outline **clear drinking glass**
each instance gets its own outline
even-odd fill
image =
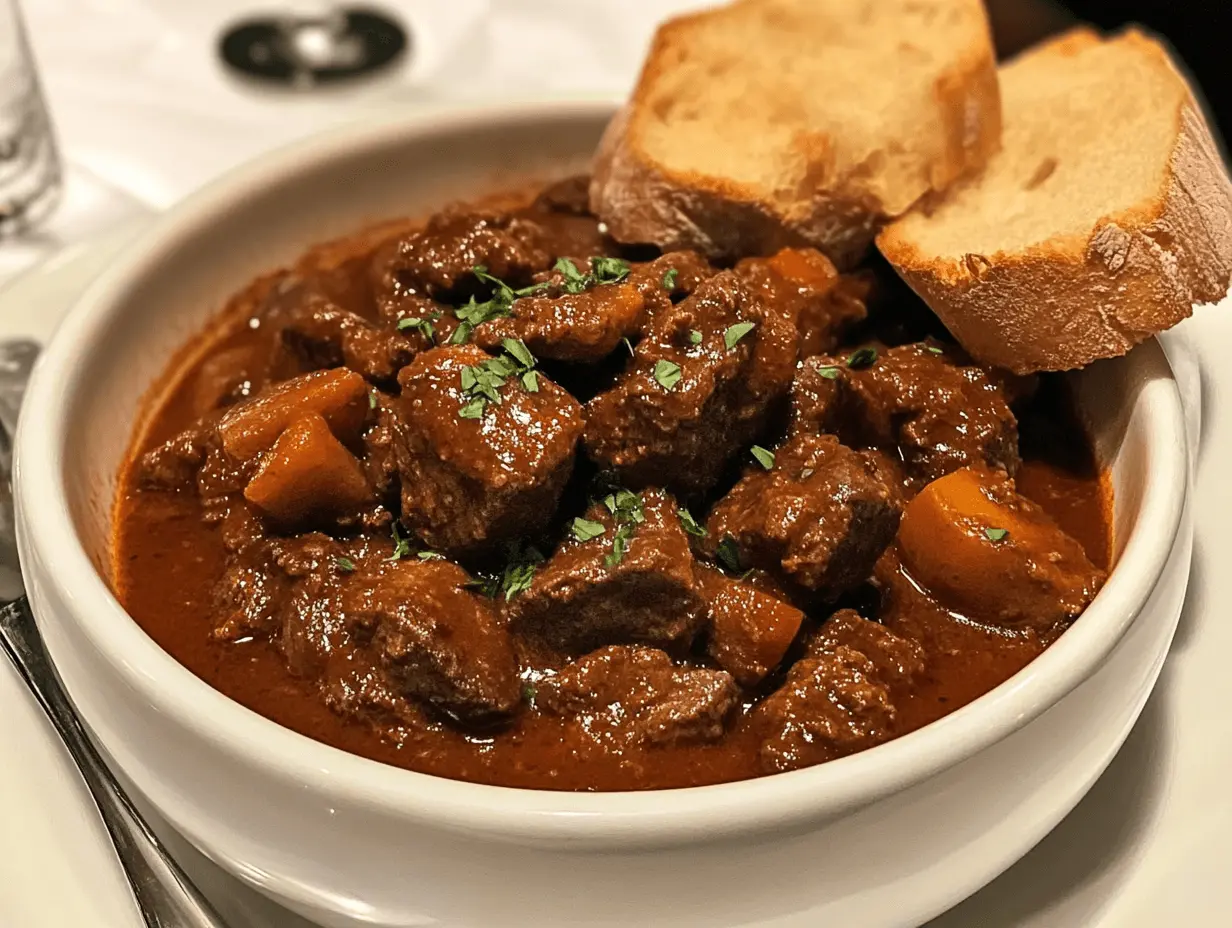
[[[15,235],[38,223],[50,213],[58,200],[61,184],[60,163],[52,129],[16,0],[0,0],[0,238]]]

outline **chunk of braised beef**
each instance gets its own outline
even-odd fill
[[[764,431],[775,406],[786,397],[795,368],[798,334],[788,318],[729,270],[704,281],[690,297],[658,313],[646,337],[637,345],[635,357],[613,388],[587,402],[586,450],[596,463],[619,474],[624,484],[638,487],[664,483],[686,492],[704,491],[715,484],[730,455]]]
[[[767,300],[781,307],[799,331],[801,358],[835,349],[842,340],[867,315],[864,300],[868,290],[868,281],[860,275],[841,276],[826,256],[813,248],[785,248],[768,258],[746,258],[737,263],[736,272],[761,292]]]
[[[817,657],[836,652],[839,647],[848,647],[865,655],[876,666],[879,679],[891,686],[906,685],[925,670],[925,653],[919,643],[911,639],[894,633],[881,624],[862,617],[859,613],[851,609],[842,609],[833,614],[813,632],[808,641],[807,656]]]
[[[424,291],[423,285],[400,273],[400,264],[397,258],[405,236],[388,240],[375,249],[370,257],[369,276],[378,319],[388,328],[402,331],[405,336],[415,341],[424,350],[434,342],[444,343],[450,333],[439,334],[438,320],[455,321],[447,304],[431,298]],[[405,320],[426,320],[433,323],[435,339],[428,337],[427,330],[421,325],[418,329],[406,328],[399,330],[398,325]]]
[[[908,475],[918,486],[961,467],[981,463],[1014,474],[1019,463],[1017,423],[996,376],[969,362],[956,348],[929,341],[883,350],[870,359],[871,352],[854,353],[846,358],[823,356],[810,358],[801,365],[792,388],[792,432],[831,432],[853,446],[897,448]]]
[[[739,693],[731,676],[724,671],[676,666],[665,652],[654,648],[614,645],[595,650],[536,685],[535,706],[543,712],[577,719],[588,732],[597,733],[606,731],[636,743],[665,746],[716,741],[723,735],[726,721],[736,707]]]
[[[294,359],[299,371],[310,371],[344,366],[372,381],[385,382],[392,380],[400,369],[429,344],[424,336],[412,330],[411,337],[378,326],[356,314],[342,309],[320,296],[310,295],[292,311],[277,319],[277,336],[279,343]]]
[[[319,532],[288,538],[261,538],[229,558],[228,568],[214,589],[216,624],[212,634],[217,640],[234,641],[255,637],[272,641],[281,651],[290,671],[299,677],[316,678],[323,670],[331,653],[348,640],[334,600],[341,577],[337,565],[345,550],[339,542]]]
[[[593,505],[550,559],[536,573],[528,589],[511,601],[508,610],[511,630],[534,646],[574,656],[605,645],[639,643],[679,650],[690,643],[705,617],[705,603],[697,587],[694,563],[674,499],[660,490],[648,490],[641,494],[624,493]]]
[[[198,472],[206,460],[209,442],[215,430],[207,423],[192,427],[181,432],[140,456],[137,463],[137,484],[143,488],[171,490],[186,490],[194,487]]]
[[[470,296],[482,293],[485,285],[474,274],[475,267],[483,267],[491,275],[516,288],[528,285],[533,274],[549,267],[553,256],[544,247],[543,230],[532,220],[506,212],[453,206],[434,215],[422,230],[405,237],[387,258],[385,267],[376,272],[378,304],[403,301],[410,294],[460,305]]]
[[[868,455],[843,446],[834,436],[797,435],[775,452],[770,470],[756,464],[713,509],[707,524],[709,550],[719,556],[738,559],[740,566],[780,571],[792,581],[816,593],[822,600],[832,600],[868,578],[878,557],[893,540],[902,514],[896,489],[887,484]]]
[[[563,213],[580,216],[589,215],[589,190],[590,179],[588,175],[582,174],[568,177],[547,186],[536,196],[533,206],[546,211]]]
[[[396,411],[399,398],[377,391],[371,394],[373,408],[368,424],[361,436],[361,454],[360,459],[368,481],[378,499],[386,500],[397,487],[398,475],[397,446],[399,422]]]
[[[576,444],[583,427],[582,409],[570,395],[540,373],[535,376],[533,393],[518,374],[511,374],[494,390],[500,401],[484,400],[470,388],[466,370],[475,370],[494,359],[473,344],[438,348],[420,355],[400,373],[399,427],[396,449],[402,485],[402,523],[431,548],[458,556],[491,553],[512,540],[543,530],[554,515],[564,487],[572,471]]]
[[[646,302],[641,290],[629,283],[596,284],[576,293],[565,292],[524,297],[513,302],[510,316],[497,318],[482,324],[475,330],[474,341],[488,350],[498,351],[505,338],[521,339],[537,357],[570,362],[597,362],[621,346],[622,339],[640,333],[646,313]]]
[[[340,715],[361,720],[371,725],[380,736],[396,745],[404,744],[409,732],[422,728],[426,722],[424,707],[398,691],[388,675],[369,651],[357,649],[350,654],[348,660],[330,668],[330,672],[321,687],[322,699],[331,710]]]
[[[192,388],[193,408],[196,416],[206,416],[219,409],[231,405],[252,395],[264,385],[268,357],[263,345],[248,343],[221,350],[203,360],[195,374]]]
[[[403,559],[394,562],[370,559],[344,579],[337,603],[350,631],[359,641],[366,641],[396,692],[427,704],[464,723],[482,725],[502,720],[514,712],[523,697],[511,640],[490,601],[468,590],[470,576],[455,564],[442,560]]]
[[[742,578],[728,576],[710,567],[699,565],[697,572],[699,586],[708,606],[708,652],[718,665],[731,674],[742,686],[754,686],[780,664],[799,631],[805,617],[802,611]]]
[[[866,655],[843,644],[834,649],[801,659],[792,666],[782,686],[759,704],[751,713],[750,724],[760,739],[759,760],[765,773],[784,772],[831,760],[880,744],[893,736],[897,713],[888,685],[880,679],[876,666]]]
[[[647,305],[646,326],[647,331],[655,317],[675,303],[691,295],[700,285],[719,272],[700,253],[690,250],[682,250],[664,254],[645,263],[634,266],[627,281],[642,292]]]

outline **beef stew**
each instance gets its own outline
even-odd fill
[[[419,227],[410,222],[317,247],[293,268],[255,281],[233,299],[192,358],[173,365],[163,397],[136,437],[116,501],[114,585],[128,612],[178,661],[226,695],[285,726],[354,753],[422,772],[483,783],[570,791],[702,786],[800,768],[871,747],[938,719],[1008,679],[1059,637],[1095,596],[1110,564],[1110,491],[1060,377],[1018,378],[971,363],[920,303],[877,266],[841,276],[819,252],[794,248],[717,267],[696,254],[620,247],[587,212],[583,181],[569,180],[539,191],[446,208]]]

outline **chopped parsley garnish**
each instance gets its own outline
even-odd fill
[[[500,578],[499,590],[507,601],[529,588],[533,580],[536,569],[544,560],[543,555],[532,545],[516,543],[509,548],[510,558]]]
[[[754,445],[751,450],[752,457],[766,470],[773,469],[775,462],[775,457],[774,453],[758,445]]]
[[[390,562],[394,562],[411,555],[411,548],[409,540],[400,535],[398,524],[396,521],[391,524],[391,532],[395,547],[391,556],[385,560]]]
[[[589,284],[587,275],[582,274],[572,260],[562,257],[555,262],[554,269],[562,274],[564,278],[562,288],[568,293],[579,293],[585,290]]]
[[[604,499],[604,504],[612,515],[617,527],[613,537],[612,550],[604,559],[605,566],[612,567],[618,565],[624,558],[630,541],[637,526],[645,521],[645,517],[642,498],[637,494],[627,490],[619,490]]]
[[[1008,537],[1009,531],[1003,528],[990,527],[984,529],[985,536],[991,541],[998,542]]]
[[[378,403],[377,389],[373,388],[369,390],[368,398],[370,410],[376,410]]]
[[[477,398],[468,402],[461,407],[458,414],[460,418],[467,419],[481,419],[486,406],[486,401],[482,398]]]
[[[442,311],[436,311],[425,317],[402,318],[397,322],[397,331],[404,331],[413,329],[421,332],[430,341],[435,337],[435,322],[442,317]]]
[[[554,269],[563,275],[562,289],[567,293],[576,294],[598,284],[610,284],[620,282],[630,274],[630,264],[623,259],[603,256],[595,256],[590,259],[590,271],[584,274],[570,258],[557,258]]]
[[[725,345],[728,349],[732,348],[751,331],[755,328],[756,322],[742,322],[733,325],[727,328],[724,334]]]
[[[471,580],[464,584],[467,588],[476,590],[490,599],[494,599],[503,594],[507,601],[524,591],[531,585],[537,566],[543,562],[544,558],[537,548],[520,541],[511,544],[506,548],[508,560],[501,574],[486,574]]]
[[[356,564],[352,559],[346,556],[336,556],[334,560],[337,569],[345,573],[355,572],[356,568]]]
[[[702,332],[695,330],[691,330],[689,335],[690,343],[695,346],[700,344],[703,339]]]
[[[634,348],[632,343],[628,337],[624,337],[622,340],[628,350],[631,357],[635,357],[635,353]]]
[[[620,258],[601,256],[591,257],[591,264],[592,272],[598,283],[603,284],[620,282],[629,275],[631,268],[628,262]]]
[[[534,707],[537,690],[533,684],[528,683],[524,683],[522,689],[523,700],[533,707]]]
[[[653,375],[655,380],[668,391],[673,390],[682,377],[680,365],[664,359],[659,359],[655,365]]]
[[[420,560],[426,561],[445,560],[445,556],[437,552],[428,550],[422,550],[417,553],[416,557]]]
[[[571,531],[575,539],[582,543],[603,535],[606,530],[602,523],[578,517],[573,520],[571,527]]]
[[[739,573],[743,571],[739,547],[735,539],[730,536],[725,536],[720,542],[717,548],[717,556],[723,567],[734,573]]]
[[[524,368],[532,368],[536,362],[535,358],[524,343],[520,340],[505,338],[502,341],[502,346],[507,353]]]
[[[663,275],[662,282],[663,288],[669,290],[674,290],[677,282],[678,272],[676,268],[671,268]]]
[[[840,371],[838,367],[829,365],[815,367],[814,369],[818,375],[826,379],[833,380],[838,378]]]
[[[849,368],[854,369],[860,369],[869,367],[877,360],[878,354],[877,349],[872,346],[866,346],[858,349],[848,357],[846,363]]]
[[[682,526],[686,533],[701,538],[706,537],[708,533],[705,527],[699,524],[687,509],[681,506],[678,510],[678,516]]]
[[[476,419],[481,418],[488,404],[502,402],[500,390],[511,376],[517,374],[524,389],[528,392],[538,392],[537,373],[532,369],[537,360],[521,340],[505,338],[502,342],[506,355],[490,358],[478,364],[462,368],[460,372],[460,382],[465,401],[459,411],[460,418]]]
[[[931,353],[939,355],[944,353],[943,349],[939,347],[931,345],[929,345],[925,348]]]
[[[492,286],[493,292],[490,299],[481,303],[472,296],[467,304],[454,310],[455,315],[459,321],[459,325],[449,338],[448,344],[457,345],[467,343],[475,327],[497,318],[512,316],[512,306],[516,299],[536,293],[546,288],[549,284],[541,283],[515,290],[497,278],[487,273],[486,266],[478,265],[471,270],[479,280]]]

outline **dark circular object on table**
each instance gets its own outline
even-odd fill
[[[247,77],[293,89],[308,89],[322,85],[336,84],[372,75],[391,66],[405,54],[410,42],[407,30],[390,16],[372,9],[358,8],[340,8],[324,16],[309,17],[272,14],[239,22],[228,29],[220,39],[219,52],[228,68]]]

